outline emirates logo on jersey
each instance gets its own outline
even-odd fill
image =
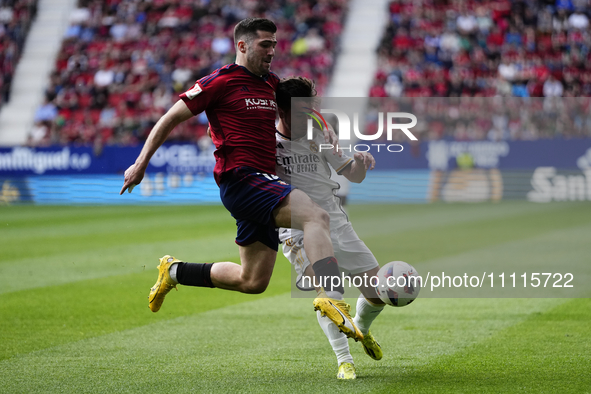
[[[246,110],[257,109],[270,110],[275,111],[276,109],[276,103],[274,100],[254,98],[247,98],[243,100],[245,100]]]

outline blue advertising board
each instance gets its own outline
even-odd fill
[[[0,148],[0,176],[53,175],[108,174],[122,174],[134,161],[141,151],[141,146],[129,147],[121,147],[109,146],[105,147],[99,152],[94,152],[91,147],[79,147],[68,146],[64,147],[50,147],[36,148],[24,147]],[[151,160],[146,172],[151,173],[159,172],[207,174],[211,175],[215,162],[212,151],[200,151],[195,144],[168,144],[160,147]]]
[[[548,166],[565,169],[582,169],[582,160],[591,164],[591,139],[546,139],[548,140],[524,141],[450,141],[444,140],[424,142],[413,145],[409,143],[402,143],[403,149],[400,153],[389,152],[382,147],[378,152],[378,146],[370,146],[370,151],[376,159],[376,170],[412,169],[451,170],[458,167],[457,158],[462,155],[468,154],[472,158],[474,167],[486,169],[495,168],[502,170],[528,170],[543,166]]]
[[[448,201],[480,201],[516,198],[539,202],[574,200],[591,200],[591,139],[553,139],[532,141],[480,141],[470,142],[441,140],[413,144],[403,143],[400,153],[371,145],[369,150],[376,157],[376,169],[369,172],[363,184],[351,184],[350,202],[424,202],[441,200]],[[0,203],[32,202],[40,204],[135,204],[139,203],[160,204],[166,203],[187,204],[219,203],[219,191],[212,175],[215,162],[212,150],[202,151],[194,144],[165,144],[157,151],[151,160],[144,180],[132,193],[119,196],[124,172],[140,153],[142,147],[106,147],[98,154],[89,147],[60,147],[34,148],[26,147],[0,148]],[[467,163],[472,172],[461,171],[459,167]]]
[[[402,143],[402,152],[390,152],[386,149],[368,145],[377,162],[376,170],[419,169],[442,170],[450,170],[457,167],[457,159],[460,155],[467,154],[471,156],[475,168],[491,168],[519,170],[548,166],[565,169],[583,169],[584,163],[591,163],[591,139],[551,140],[519,141],[432,141],[414,144]],[[34,148],[26,147],[0,148],[0,176],[53,175],[108,174],[122,174],[141,152],[141,146],[129,147],[119,147],[107,146],[98,154],[90,147],[68,147],[57,147]],[[202,152],[195,144],[169,144],[161,146],[151,160],[146,172],[151,173],[163,172],[183,174],[188,173],[211,176],[215,162],[212,150]]]

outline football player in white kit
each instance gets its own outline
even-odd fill
[[[291,117],[291,97],[314,97],[316,93],[313,81],[302,77],[283,78],[279,83],[276,93],[279,117],[277,128],[276,172],[280,178],[305,192],[312,200],[323,208],[330,216],[331,237],[336,258],[342,271],[352,277],[358,275],[365,278],[364,283],[359,289],[361,294],[357,301],[355,323],[364,336],[362,343],[365,352],[373,359],[380,360],[383,354],[380,346],[369,330],[371,324],[384,308],[385,304],[379,299],[375,290],[369,283],[369,279],[376,276],[379,269],[377,261],[367,246],[359,239],[341,206],[340,200],[336,195],[340,185],[330,178],[331,170],[329,166],[352,182],[359,183],[365,178],[367,169],[374,169],[375,160],[369,152],[356,152],[352,158],[344,155],[340,156],[327,149],[320,149],[320,144],[326,144],[322,131],[316,130],[312,140],[307,140],[305,119],[298,121]],[[314,272],[303,248],[303,232],[299,230],[281,228],[278,233],[283,244],[283,253],[295,268],[297,275],[296,286],[303,291],[314,290]],[[353,359],[350,353],[347,337],[337,329],[336,325],[318,312],[317,319],[336,355],[338,367],[337,379],[356,379],[356,374]],[[299,112],[310,112],[305,103],[297,103]]]

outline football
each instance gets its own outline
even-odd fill
[[[378,280],[376,290],[380,299],[388,305],[399,307],[405,306],[414,301],[420,292],[421,284],[421,279],[414,267],[407,263],[402,261],[394,261],[388,263],[381,267],[377,274]]]

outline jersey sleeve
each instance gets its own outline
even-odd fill
[[[225,79],[210,75],[200,79],[187,91],[179,95],[193,114],[196,115],[204,111],[218,100],[224,92],[226,81]]]
[[[327,160],[333,168],[337,174],[341,175],[342,171],[344,170],[353,163],[353,158],[349,157],[344,154],[343,155],[342,157],[338,157],[338,155],[335,155],[329,154],[325,156],[331,156],[331,158],[327,158]]]

